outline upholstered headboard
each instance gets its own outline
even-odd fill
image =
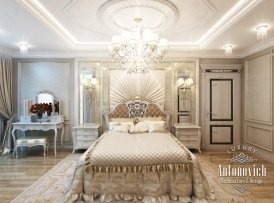
[[[125,103],[119,104],[111,111],[109,112],[105,112],[104,115],[107,123],[113,118],[126,118],[145,117],[162,117],[166,121],[166,125],[168,130],[170,129],[170,112],[161,109],[157,104],[153,103],[146,102],[146,101],[135,100],[133,101],[129,101]]]

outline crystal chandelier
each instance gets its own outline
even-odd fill
[[[136,25],[131,31],[122,31],[121,35],[112,37],[112,40],[109,46],[109,51],[114,60],[119,62],[120,66],[125,69],[128,74],[136,73],[140,73],[145,74],[149,72],[149,70],[154,63],[158,63],[162,61],[164,55],[168,48],[168,40],[163,38],[159,40],[158,34],[154,33],[149,30],[144,30],[141,25],[142,19],[140,18],[134,18]]]

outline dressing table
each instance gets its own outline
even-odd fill
[[[54,130],[54,151],[56,156],[56,144],[58,133],[58,129],[61,129],[61,147],[63,147],[64,126],[64,117],[62,116],[51,116],[49,122],[20,122],[12,123],[13,126],[12,135],[15,143],[16,138],[15,133],[16,130],[26,131],[29,130],[41,130],[43,131]]]
[[[29,100],[24,100],[24,106],[23,111],[24,109],[23,115],[25,116],[20,116],[20,122],[18,122],[12,123],[13,127],[12,134],[16,149],[18,147],[16,144],[16,138],[15,131],[18,130],[25,131],[23,132],[30,130],[37,130],[46,131],[53,130],[54,132],[54,148],[55,156],[57,152],[56,147],[57,142],[58,130],[59,128],[61,131],[61,147],[63,147],[64,125],[64,116],[60,115],[61,111],[60,104],[60,100],[57,98],[51,93],[47,91],[41,91],[43,92],[39,92],[36,96],[35,99]],[[52,116],[48,116],[46,119],[38,120],[34,118],[36,116],[33,116],[35,112],[32,111],[32,115],[30,111],[32,104],[39,104],[43,103],[52,104],[51,111],[48,113],[52,114]],[[41,144],[41,143],[35,141],[35,140],[40,137],[35,135],[33,138],[28,138],[24,139],[24,145],[21,146],[26,146],[30,147],[34,146],[34,143]],[[42,121],[43,122],[38,122],[38,121]]]

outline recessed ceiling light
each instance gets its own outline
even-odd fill
[[[233,48],[231,44],[227,44],[227,46],[226,44],[224,48],[225,50],[225,55],[231,55],[232,53],[232,48]]]
[[[264,24],[265,25],[261,25],[257,27],[256,28],[257,36],[257,40],[263,41],[267,39],[267,37],[268,25]]]
[[[20,50],[20,54],[23,55],[24,55],[28,53],[28,49],[30,46],[30,45],[24,42],[21,42],[17,44],[19,46]]]

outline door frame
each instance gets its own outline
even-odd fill
[[[230,147],[235,144],[241,144],[242,140],[241,131],[241,99],[242,101],[241,94],[241,64],[201,64],[201,79],[202,77],[201,88],[202,91],[201,96],[201,110],[200,114],[202,131],[202,139],[201,144],[203,149],[217,150],[226,149],[226,147]],[[210,110],[210,106],[206,98],[207,98],[206,93],[206,83],[209,78],[218,80],[234,78],[236,79],[232,79],[232,88],[234,88],[233,85],[238,85],[237,91],[233,91],[232,99],[234,100],[233,105],[232,118],[237,119],[237,123],[235,127],[236,131],[232,130],[231,133],[232,138],[230,143],[216,143],[216,146],[210,146],[211,141],[210,136],[211,136],[209,131],[206,135],[206,131],[211,129],[209,124],[210,114],[209,116]],[[227,123],[220,123],[220,125],[230,126],[233,121],[229,120],[224,120],[220,122],[229,122]],[[238,102],[237,106],[235,106],[235,102],[239,101]],[[216,125],[213,122],[212,126]],[[208,87],[209,92],[210,91],[210,87]],[[208,94],[208,99],[210,96]],[[238,137],[232,137],[237,136],[238,133]],[[207,106],[208,103],[208,108]]]

